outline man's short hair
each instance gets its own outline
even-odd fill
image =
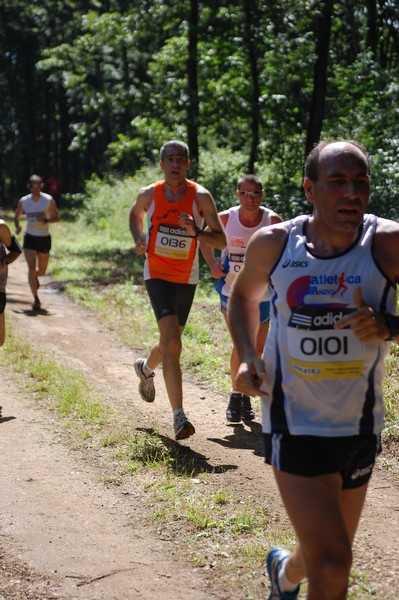
[[[244,183],[251,183],[257,185],[261,189],[263,189],[262,181],[261,180],[258,176],[251,174],[247,174],[242,176],[238,179],[237,185],[237,189],[240,189],[240,185]]]
[[[318,181],[318,171],[320,159],[320,155],[323,149],[329,145],[339,142],[343,142],[354,146],[359,149],[364,156],[367,165],[368,173],[370,175],[370,161],[367,149],[360,143],[354,140],[342,140],[339,139],[335,140],[327,140],[317,143],[310,152],[307,157],[305,162],[304,173],[305,176],[313,181]]]
[[[31,174],[28,180],[28,183],[36,182],[41,183],[43,183],[43,181],[40,175],[36,174]]]
[[[182,151],[188,160],[189,158],[189,149],[186,143],[176,140],[171,140],[163,144],[160,151],[160,158],[161,162],[163,160],[167,150],[171,147],[175,147]]]

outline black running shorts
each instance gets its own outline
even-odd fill
[[[375,435],[365,435],[341,437],[324,437],[304,435],[276,434],[263,434],[265,446],[265,461],[281,471],[295,475],[310,477],[335,473],[339,472],[342,476],[342,488],[346,489],[360,487],[368,481],[372,473],[376,457],[380,449],[380,437]]]
[[[45,236],[34,236],[25,232],[24,237],[24,241],[23,248],[33,250],[37,252],[45,253],[49,253],[51,248],[51,235]]]
[[[0,314],[4,312],[6,304],[6,292],[0,292]]]
[[[177,315],[180,327],[186,324],[191,308],[194,297],[196,286],[195,284],[184,284],[171,282],[159,279],[150,279],[145,281],[145,285],[155,314],[157,320],[170,315]]]

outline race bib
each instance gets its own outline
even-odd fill
[[[245,258],[245,255],[241,253],[229,253],[229,270],[226,278],[230,283],[234,283],[233,282],[243,266]]]
[[[333,329],[333,323],[344,315],[341,309],[320,310],[316,315],[312,310],[312,315],[306,315],[306,310],[299,314],[294,311],[287,329],[287,341],[291,367],[292,372],[306,380],[327,379],[357,378],[361,376],[364,366],[364,346],[356,337],[350,329]]]
[[[156,238],[154,252],[156,255],[179,260],[187,260],[189,257],[189,253],[194,239],[189,235],[185,229],[177,226],[162,224],[159,227]]]
[[[27,216],[27,222],[30,224],[39,224],[39,222],[42,222],[45,217],[45,212],[43,211],[39,211],[37,212],[33,212],[27,213],[26,218]]]

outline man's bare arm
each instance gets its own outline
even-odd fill
[[[46,223],[55,223],[59,222],[60,218],[59,216],[59,212],[54,199],[52,198],[49,205],[49,217],[44,219]]]
[[[209,245],[202,238],[205,236],[201,235],[200,244],[200,249],[202,254],[210,269],[211,275],[212,277],[219,278],[225,275],[225,272],[222,265],[218,261],[215,256],[214,247]],[[228,220],[229,216],[228,211],[222,211],[219,215],[220,220],[224,228],[226,227]],[[206,232],[210,231],[210,228],[207,226],[204,231]]]
[[[129,227],[135,243],[135,250],[137,254],[144,254],[146,250],[146,238],[143,232],[144,217],[153,199],[153,192],[154,186],[151,185],[140,190],[135,201],[130,210],[129,215]]]
[[[21,230],[20,221],[20,219],[23,213],[23,207],[21,199],[18,202],[16,210],[14,216],[14,222],[16,234],[19,234]]]
[[[1,266],[0,264],[0,269],[4,268],[15,261],[22,253],[22,249],[16,237],[12,235],[10,230],[8,226],[4,220],[0,220],[0,242],[6,247],[8,251],[7,255],[3,259]]]
[[[237,389],[250,395],[258,395],[263,381],[266,376],[263,361],[259,358],[256,347],[256,338],[259,325],[259,305],[269,281],[269,275],[282,252],[287,234],[286,223],[278,225],[273,225],[260,229],[251,239],[247,247],[244,264],[235,281],[229,301],[228,316],[230,330],[240,358],[240,365],[236,380]]]
[[[191,216],[184,213],[179,220],[180,226],[184,227],[193,237],[201,237],[200,241],[212,246],[222,249],[226,246],[226,238],[223,225],[218,214],[214,200],[211,194],[205,188],[201,187],[197,191],[197,201],[199,210],[207,225],[206,230],[198,230]]]
[[[355,290],[354,297],[358,310],[345,317],[334,325],[338,329],[350,326],[357,337],[362,343],[374,343],[382,340],[399,339],[399,316],[393,315],[386,316],[378,311],[378,307],[368,307],[362,296],[361,289]],[[374,257],[380,269],[396,286],[399,282],[399,224],[390,220],[379,218],[374,243]]]

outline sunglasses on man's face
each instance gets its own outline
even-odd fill
[[[257,198],[261,195],[263,194],[263,190],[255,190],[251,191],[241,190],[237,190],[237,193],[241,196],[245,197],[248,196],[252,196],[253,198]]]
[[[29,187],[39,187],[41,186],[41,182],[33,181],[35,182],[29,182]]]

